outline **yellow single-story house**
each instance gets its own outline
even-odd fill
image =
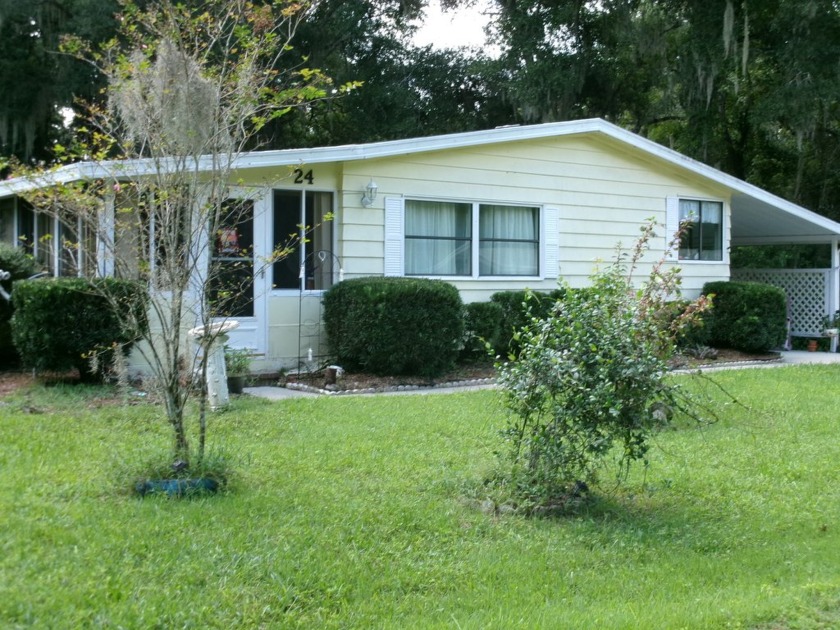
[[[672,257],[681,268],[686,296],[697,295],[705,282],[731,278],[729,251],[732,245],[782,243],[831,243],[833,252],[831,289],[826,313],[837,310],[839,224],[603,120],[594,119],[496,129],[369,144],[308,149],[251,152],[238,156],[231,198],[248,200],[248,212],[210,255],[223,258],[243,244],[254,264],[253,297],[235,316],[241,325],[231,335],[233,345],[249,348],[262,359],[255,367],[267,370],[296,366],[302,358],[326,352],[321,323],[320,294],[342,278],[376,275],[438,277],[454,283],[466,302],[486,300],[496,291],[511,289],[553,289],[561,277],[574,286],[585,285],[597,262],[613,258],[617,242],[631,246],[650,217],[663,225],[650,259],[661,257],[681,220],[692,224]],[[80,273],[83,265],[69,266],[55,246],[59,239],[40,239],[63,229],[53,219],[34,213],[15,197],[33,184],[31,180],[0,181],[0,240],[16,243],[24,236],[36,256],[53,274]],[[257,262],[300,225],[315,226],[307,241],[286,259],[263,268]],[[53,174],[61,182],[105,176],[103,164],[74,164]],[[106,199],[103,217],[113,212],[114,199]]]

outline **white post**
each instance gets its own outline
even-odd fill
[[[116,236],[115,193],[109,193],[105,195],[103,202],[102,214],[99,220],[99,225],[97,231],[97,243],[98,275],[101,277],[109,277],[114,275],[115,271],[115,240]]]
[[[830,278],[829,301],[829,316],[833,317],[840,307],[840,302],[837,297],[840,293],[840,250],[838,249],[840,242],[837,238],[833,238],[831,244],[831,267]],[[832,336],[831,339],[830,351],[833,353],[837,352],[838,340],[838,336]]]

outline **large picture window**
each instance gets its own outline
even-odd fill
[[[680,240],[679,253],[679,259],[684,260],[723,261],[723,203],[714,201],[689,200],[679,199],[679,224],[685,228]]]
[[[478,277],[509,276],[532,277],[540,274],[540,209],[536,207],[509,205],[407,199],[404,203],[404,275]]]

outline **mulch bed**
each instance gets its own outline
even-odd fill
[[[407,376],[382,376],[364,373],[346,373],[334,391],[373,390],[381,391],[402,388],[413,388],[443,386],[459,383],[480,382],[495,378],[496,374],[495,368],[489,364],[477,364],[466,366],[461,366],[446,374],[432,379]],[[78,375],[74,373],[33,375],[31,371],[10,370],[12,371],[0,371],[0,398],[7,396],[22,388],[27,388],[37,382],[50,384],[78,382]],[[771,361],[779,358],[779,353],[764,353],[756,354],[724,349],[717,351],[717,358],[700,360],[684,357],[674,364],[674,368],[690,368],[713,365],[719,365],[749,361]],[[289,375],[280,381],[281,385],[296,384],[322,390],[326,386],[323,371],[309,374]],[[269,384],[277,384],[278,380],[272,380]]]
[[[358,391],[385,391],[405,388],[438,387],[456,384],[468,384],[472,382],[485,382],[496,378],[496,371],[492,364],[480,364],[469,366],[461,366],[451,372],[432,379],[407,376],[382,376],[365,373],[348,373],[334,386],[326,386],[324,372],[286,376],[279,384],[283,385],[311,389],[341,392]],[[678,357],[672,363],[673,369],[688,369],[705,366],[724,365],[734,363],[777,360],[780,356],[778,352],[764,353],[747,353],[735,350],[719,349],[715,358],[697,359],[685,356]]]

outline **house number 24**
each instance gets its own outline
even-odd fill
[[[295,169],[293,172],[295,184],[303,184],[305,180],[310,185],[314,184],[314,175],[311,169],[305,172],[301,169]]]

